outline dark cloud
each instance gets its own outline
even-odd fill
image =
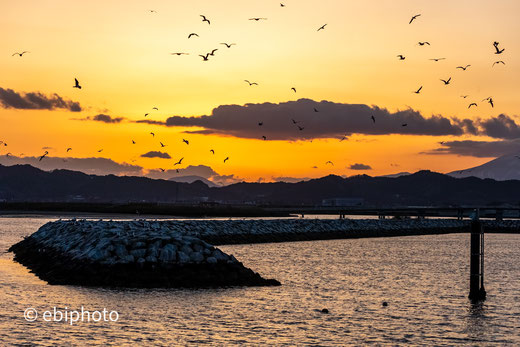
[[[441,144],[441,147],[425,152],[420,153],[422,154],[453,154],[463,156],[484,157],[482,158],[491,157],[496,157],[509,154],[520,154],[520,139],[514,140],[486,141],[474,141],[470,140],[458,141],[447,141]]]
[[[52,110],[55,109],[66,109],[72,112],[79,112],[82,110],[80,104],[77,102],[66,100],[57,94],[54,94],[50,96],[46,96],[39,92],[31,92],[23,95],[11,89],[5,89],[0,86],[0,103],[4,108],[27,109]]]
[[[90,120],[97,121],[107,123],[119,123],[121,122],[126,118],[122,117],[112,117],[109,115],[103,114],[99,114],[93,117],[88,117],[86,118]]]
[[[151,151],[141,155],[141,157],[146,158],[158,158],[167,159],[171,159],[171,157],[168,153],[164,152],[156,151]]]
[[[348,168],[352,170],[372,170],[371,166],[365,164],[357,163],[349,166]]]
[[[130,175],[139,176],[143,175],[143,169],[142,167],[125,163],[119,163],[110,159],[102,158],[73,158],[47,157],[41,161],[39,161],[39,157],[22,157],[10,156],[8,157],[0,157],[0,164],[5,165],[28,164],[47,171],[58,169],[65,169],[84,172],[88,174],[103,175],[107,175],[111,174],[118,175]]]
[[[481,133],[494,138],[509,139],[515,139],[520,138],[520,126],[510,117],[501,113],[499,116],[484,120],[480,120]]]
[[[146,176],[153,178],[167,179],[185,176],[196,176],[201,177],[210,181],[218,185],[227,185],[240,182],[244,181],[234,175],[220,175],[210,167],[205,165],[190,165],[185,168],[179,168],[177,173],[177,169],[165,170],[163,173],[161,169],[155,170],[150,170]]]

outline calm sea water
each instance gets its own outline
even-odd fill
[[[9,218],[1,217],[0,222],[0,345],[111,345],[115,346],[208,344],[217,345],[360,345],[370,343],[385,345],[520,345],[520,235],[486,235],[486,288],[489,297],[482,305],[471,305],[467,298],[468,286],[469,235],[461,234],[263,244],[222,246],[222,250],[233,254],[247,266],[269,278],[276,278],[284,284],[280,287],[191,290],[114,290],[65,286],[50,286],[13,261],[11,253],[5,253],[8,247],[53,218],[23,217]],[[46,322],[41,319],[27,323],[23,315],[27,308],[35,308],[39,313],[49,310],[81,310],[82,305],[88,311],[115,310],[120,314],[118,322]],[[318,312],[327,307],[329,314]],[[382,306],[383,301],[389,302],[387,307]]]

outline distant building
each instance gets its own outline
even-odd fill
[[[364,199],[360,198],[332,198],[328,199],[324,199],[323,198],[321,206],[332,207],[337,207],[354,206],[358,206],[363,205],[364,201]]]

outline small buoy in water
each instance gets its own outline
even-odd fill
[[[328,314],[329,312],[329,310],[325,308],[324,308],[320,311],[323,313]]]
[[[387,305],[388,307],[388,304],[385,300],[382,304],[382,306],[386,307]]]

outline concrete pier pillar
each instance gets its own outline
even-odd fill
[[[485,300],[486,296],[486,292],[484,288],[484,231],[481,223],[477,215],[471,222],[470,260],[470,288],[469,299],[476,301]]]

